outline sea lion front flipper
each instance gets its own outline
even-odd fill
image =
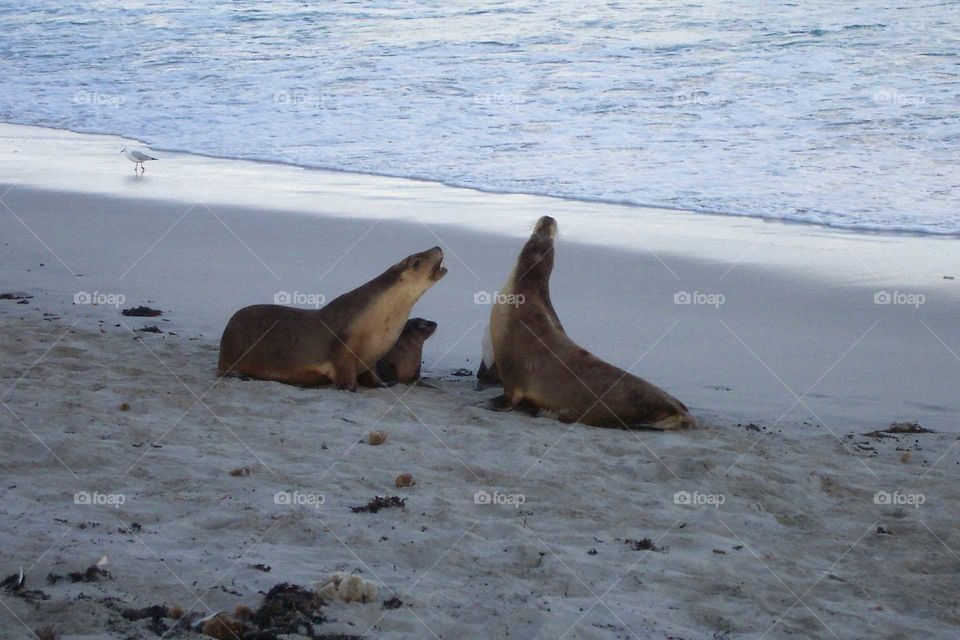
[[[367,388],[386,388],[388,385],[378,378],[370,369],[356,376],[358,384]]]
[[[357,389],[357,359],[348,349],[345,342],[341,341],[343,343],[336,348],[336,352],[332,358],[335,373],[333,382],[338,390],[348,390],[354,393]]]
[[[489,400],[484,404],[484,408],[489,409],[487,410],[498,412],[505,412],[513,410],[513,406],[509,399],[505,394],[502,394]]]
[[[490,400],[486,403],[484,408],[497,412],[503,412],[517,410],[527,414],[533,417],[537,417],[541,415],[541,408],[529,401],[525,400],[521,400],[515,404],[504,394]]]

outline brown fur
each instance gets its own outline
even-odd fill
[[[405,384],[419,381],[422,358],[423,343],[436,331],[437,323],[421,318],[413,318],[407,321],[399,338],[393,347],[377,364],[377,373],[381,381],[388,383],[397,382]]]
[[[553,218],[543,216],[517,259],[516,266],[491,313],[490,329],[495,362],[503,382],[505,399],[511,408],[525,403],[553,412],[563,422],[577,422],[600,427],[669,429],[696,425],[683,403],[657,387],[598,358],[572,341],[564,331],[550,299],[549,281],[553,268],[557,224]],[[503,296],[512,294],[523,297],[520,304],[505,303]]]
[[[340,296],[318,311],[275,305],[254,305],[238,310],[230,320],[220,341],[219,371],[303,386],[313,386],[332,383],[340,389],[356,390],[359,377],[371,385],[377,382],[372,373],[376,364],[396,342],[412,307],[427,289],[446,274],[446,269],[441,266],[443,254],[439,247],[411,255],[388,269],[381,275],[354,290]]]

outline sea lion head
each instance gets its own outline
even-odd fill
[[[530,237],[523,249],[518,259],[515,272],[517,281],[549,279],[554,263],[554,247],[558,229],[557,221],[549,216],[543,216],[538,220]]]
[[[437,245],[431,249],[411,255],[395,265],[394,269],[399,273],[400,280],[419,285],[424,291],[442,278],[447,273],[447,269],[442,266],[443,250]]]
[[[420,317],[408,319],[404,328],[403,333],[414,332],[421,334],[424,340],[433,335],[437,327],[437,323]]]

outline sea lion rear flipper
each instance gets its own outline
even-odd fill
[[[384,388],[388,386],[374,374],[371,370],[368,370],[357,376],[357,381],[359,385],[369,388]]]

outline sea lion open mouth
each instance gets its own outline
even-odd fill
[[[447,272],[447,268],[442,266],[442,262],[438,262],[434,267],[433,271],[432,276],[434,280],[438,280],[445,276]]]

